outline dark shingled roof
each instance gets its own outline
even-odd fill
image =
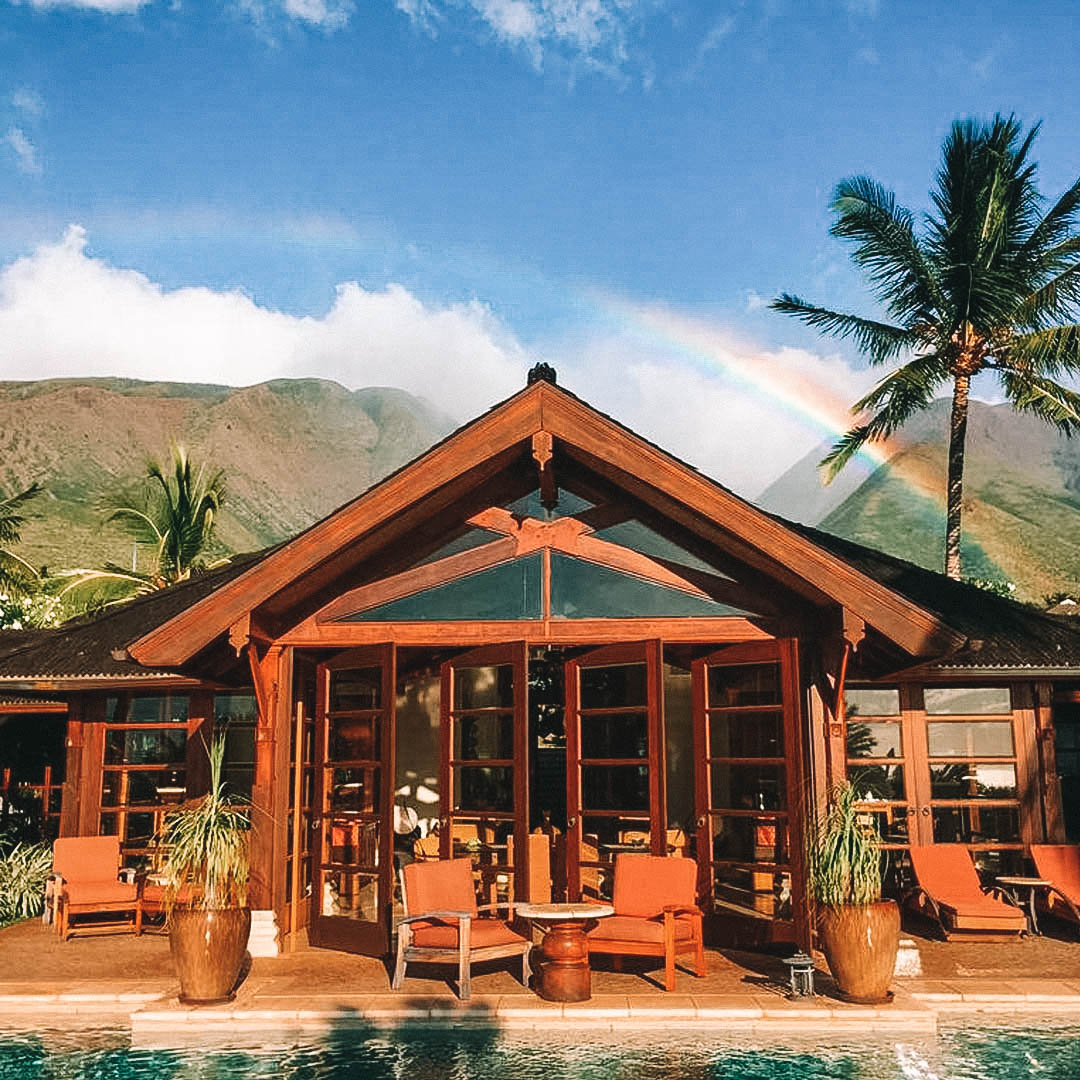
[[[777,519],[857,569],[937,616],[940,620],[968,638],[968,643],[956,652],[927,665],[932,670],[983,668],[1080,668],[1080,621],[1073,617],[1053,615],[883,553],[814,528]]]
[[[56,629],[40,631],[0,631],[0,680],[75,678],[118,679],[176,675],[174,670],[144,668],[131,659],[117,659],[130,643],[162,624],[233,579],[267,554],[261,552],[234,557],[227,565],[199,575],[185,582],[137,598],[129,603],[118,606],[95,618],[72,622]]]

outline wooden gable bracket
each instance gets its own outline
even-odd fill
[[[540,501],[545,510],[554,510],[558,504],[558,489],[555,479],[552,461],[554,440],[550,432],[542,429],[533,433],[531,440],[532,456],[537,464],[539,479]]]
[[[275,636],[265,631],[257,624],[250,611],[245,613],[228,628],[228,642],[234,649],[237,657],[241,656],[244,651],[255,640],[267,648]]]
[[[864,620],[845,606],[842,610],[842,637],[852,652],[857,652],[860,645],[866,636],[866,624]]]
[[[257,741],[266,741],[272,738],[274,712],[276,707],[278,689],[277,678],[278,658],[282,650],[281,646],[274,645],[263,649],[261,653],[256,643],[253,639],[245,646],[252,675],[253,685],[259,713],[256,734]]]

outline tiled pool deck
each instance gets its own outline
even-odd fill
[[[281,1034],[346,1026],[381,1026],[422,1022],[536,1028],[634,1029],[686,1027],[754,1031],[934,1031],[940,1016],[964,1013],[1080,1016],[1080,944],[1066,936],[1037,938],[1010,944],[949,944],[916,938],[922,975],[895,979],[895,1002],[878,1008],[840,1003],[826,974],[817,973],[818,997],[792,1000],[785,993],[786,969],[776,958],[749,953],[709,950],[709,974],[700,980],[680,970],[675,993],[661,990],[655,969],[629,964],[618,973],[597,957],[591,1001],[574,1005],[547,1004],[521,985],[504,965],[487,965],[474,974],[472,1001],[459,1003],[448,980],[450,969],[411,967],[403,990],[392,993],[385,968],[377,961],[307,947],[277,958],[254,959],[233,1003],[220,1007],[181,1007],[165,937],[99,936],[61,943],[40,923],[28,922],[0,931],[0,1027],[129,1026],[136,1037],[165,1033],[200,1040],[228,1039],[242,1031],[271,1030]]]

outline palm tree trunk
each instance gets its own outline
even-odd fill
[[[946,539],[945,552],[945,571],[947,576],[956,580],[961,579],[961,539],[964,462],[970,379],[970,375],[955,375],[951,414],[947,470]]]

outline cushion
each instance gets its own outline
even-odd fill
[[[527,940],[512,930],[502,921],[495,919],[478,919],[472,921],[470,932],[470,948],[483,948],[501,945],[525,944]],[[430,923],[413,923],[412,941],[415,946],[425,947],[455,949],[459,946],[459,926],[457,922],[436,920]]]
[[[640,942],[662,944],[664,940],[664,920],[616,915],[599,920],[599,925],[587,933],[592,947],[593,939],[597,939],[597,949],[600,941]],[[687,917],[675,917],[675,939],[679,941],[688,940],[693,937],[693,922]]]
[[[476,915],[477,911],[472,861],[466,858],[433,862],[415,862],[404,867],[403,872],[408,914],[413,915],[433,911],[458,911]]]
[[[117,908],[135,907],[137,896],[137,889],[135,885],[113,880],[111,881],[75,881],[67,883],[64,888],[63,894],[71,905],[96,905],[115,904]]]
[[[988,898],[982,887],[970,853],[966,846],[958,844],[935,844],[926,846],[913,846],[909,853],[913,871],[919,886],[939,902],[948,902],[950,906],[971,904],[977,905]]]
[[[146,906],[165,905],[165,887],[159,884],[148,883],[143,886],[141,898]],[[174,901],[181,906],[190,901],[190,895],[187,886],[181,888]]]
[[[616,856],[613,904],[616,915],[647,917],[655,916],[668,906],[693,906],[696,902],[697,863],[693,860],[680,858],[622,853]]]
[[[58,839],[54,842],[53,855],[53,870],[68,880],[104,881],[116,878],[120,865],[120,842],[118,836],[99,836],[95,837],[69,837]]]

